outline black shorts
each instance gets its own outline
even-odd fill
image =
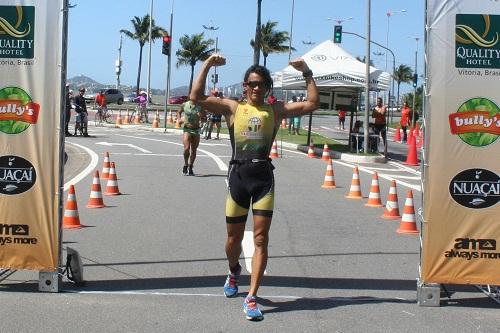
[[[229,186],[226,201],[226,223],[242,223],[246,221],[250,205],[252,203],[252,211],[254,215],[272,217],[274,205],[274,184],[273,165],[268,161],[253,162],[249,161],[241,162],[237,161],[232,163],[228,173],[228,182]]]

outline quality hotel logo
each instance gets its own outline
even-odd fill
[[[34,6],[0,6],[0,58],[17,58],[32,59],[34,56],[34,30],[35,8]]]
[[[499,34],[500,28],[500,15],[461,14],[456,14],[455,42],[456,58],[455,64],[456,68],[500,68],[500,38]]]

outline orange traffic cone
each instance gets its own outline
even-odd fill
[[[401,216],[399,210],[397,193],[396,182],[397,181],[393,180],[391,182],[391,187],[390,187],[386,205],[384,211],[383,215],[381,217],[385,219],[397,219],[401,218]]]
[[[286,129],[287,127],[286,120],[287,119],[283,118],[281,123],[281,127],[282,129]]]
[[[368,201],[365,205],[365,206],[372,207],[383,207],[380,196],[380,191],[378,178],[378,174],[376,171],[373,175],[372,180]]]
[[[88,203],[86,207],[89,208],[101,208],[105,207],[103,200],[101,189],[101,186],[99,176],[99,172],[96,170],[94,175],[93,182],[91,189],[90,197]]]
[[[313,140],[311,139],[308,151],[308,153],[307,157],[310,158],[316,158],[316,153],[315,155]]]
[[[419,142],[417,148],[420,149],[423,147],[424,141],[424,137],[423,130],[421,130],[420,133],[419,138]]]
[[[138,124],[140,124],[140,112],[138,109],[135,114],[134,120],[133,123],[137,125]]]
[[[174,123],[173,119],[172,112],[171,110],[169,113],[168,121],[167,119],[167,124],[172,124]]]
[[[412,128],[409,128],[408,131],[407,141],[407,145],[410,145],[412,140],[413,136],[414,133]]]
[[[177,129],[181,128],[181,122],[180,117],[176,117],[175,126],[176,130]]]
[[[324,183],[321,187],[323,188],[330,189],[336,188],[336,183],[335,185],[333,166],[332,161],[333,160],[329,159],[324,179]]]
[[[277,158],[279,157],[277,149],[277,144],[276,139],[273,143],[271,151],[269,157],[272,158]]]
[[[104,157],[103,166],[101,174],[102,175],[102,179],[108,179],[109,175],[110,161],[109,156],[109,154],[110,153],[106,152]]]
[[[401,129],[398,127],[396,131],[396,133],[393,140],[395,142],[401,142]]]
[[[419,123],[416,123],[414,131],[414,136],[418,137],[419,135],[420,137]]]
[[[126,115],[122,120],[122,124],[125,125],[129,125],[130,123],[129,124],[129,119],[130,115],[129,114],[129,110],[127,109]]]
[[[417,166],[419,165],[418,161],[417,152],[416,141],[416,137],[412,136],[410,140],[409,138],[410,143],[408,147],[408,150],[406,162],[404,164],[411,166]]]
[[[74,185],[70,185],[67,202],[66,204],[63,221],[63,228],[68,229],[81,228],[82,226],[80,223],[77,204],[75,192]]]
[[[152,124],[152,128],[158,128],[159,126],[159,118],[158,111],[157,111],[154,116],[153,122]]]
[[[105,195],[121,195],[118,186],[116,171],[114,162],[111,162],[111,164],[109,176],[106,189]]]
[[[361,187],[360,186],[359,171],[357,165],[354,169],[353,173],[352,182],[350,188],[349,194],[345,198],[352,199],[362,199]]]
[[[330,160],[329,148],[327,144],[325,142],[322,155],[322,160],[326,161]]]
[[[116,118],[115,127],[118,128],[119,128],[120,125],[122,125],[121,113],[121,109],[120,111],[119,109],[118,114]]]
[[[418,228],[417,230],[415,219],[415,215],[413,201],[413,195],[411,190],[409,190],[407,196],[399,229],[398,228],[397,233],[404,234],[411,234],[415,235],[419,233]]]

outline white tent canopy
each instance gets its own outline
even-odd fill
[[[339,46],[330,40],[326,40],[302,56],[314,74],[316,84],[320,90],[331,90],[338,87],[347,88],[364,88],[366,80],[366,65],[358,60]],[[294,90],[305,89],[305,82],[301,73],[297,71],[291,66],[288,66],[280,72],[273,73],[274,87],[289,90]],[[380,91],[383,90],[389,90],[390,82],[390,74],[374,67],[370,67],[370,90]]]

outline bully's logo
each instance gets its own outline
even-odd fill
[[[8,87],[0,89],[0,132],[8,134],[18,134],[24,131],[32,124],[36,124],[40,110],[40,105],[33,102],[31,98],[23,89],[16,87]]]
[[[495,142],[500,135],[500,108],[492,101],[486,98],[474,98],[466,101],[460,106],[457,112],[449,115],[449,121],[451,133],[458,136],[462,141],[471,146],[482,147],[489,145]]]
[[[34,34],[35,6],[0,6],[0,58],[17,58],[32,59],[34,56]]]
[[[36,181],[37,174],[33,165],[27,160],[19,156],[7,155],[5,156],[0,156],[0,194],[11,195],[21,194],[32,188]]]
[[[455,45],[456,57],[455,66],[458,68],[500,68],[500,37],[498,32],[500,27],[500,15],[459,14],[456,17]]]

